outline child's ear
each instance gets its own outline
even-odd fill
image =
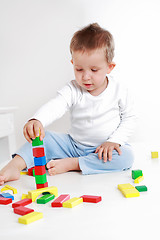
[[[112,62],[108,64],[107,74],[108,74],[113,70],[116,65],[114,62]]]
[[[73,60],[71,58],[71,62],[73,65]]]

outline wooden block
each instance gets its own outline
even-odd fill
[[[38,148],[34,148],[32,149],[33,153],[33,156],[37,158],[45,156],[44,148],[43,147],[39,147]]]
[[[122,189],[121,191],[123,195],[127,198],[136,197],[140,196],[140,194],[138,190],[134,188],[132,189]]]
[[[50,201],[54,199],[56,197],[54,195],[50,194],[45,194],[45,195],[38,199],[37,198],[37,203],[40,204],[45,204]]]
[[[121,192],[122,189],[134,189],[134,185],[133,187],[130,183],[125,183],[127,184],[118,184],[118,188]]]
[[[28,198],[29,198],[28,194],[22,194],[22,199],[21,197],[22,200]]]
[[[20,223],[25,224],[29,224],[42,218],[43,218],[43,213],[37,212],[33,212],[31,213],[30,213],[19,218],[18,221]]]
[[[144,185],[140,186],[135,186],[135,187],[139,192],[143,192],[148,190],[146,186]]]
[[[36,188],[38,189],[48,187],[48,182],[47,182],[43,184],[36,184]]]
[[[140,183],[143,179],[144,181],[144,177],[142,176],[140,176],[134,180],[134,183]]]
[[[102,199],[102,197],[100,196],[87,195],[84,195],[80,197],[83,198],[83,202],[96,203],[100,202]]]
[[[1,192],[0,197],[8,198],[12,198],[10,199],[14,200],[14,196],[9,193],[2,193]]]
[[[34,210],[23,206],[19,206],[14,208],[14,213],[21,215],[22,215],[22,216],[32,212],[34,212]]]
[[[38,146],[43,145],[43,141],[44,140],[40,141],[40,137],[38,136],[34,139],[32,139],[32,146],[35,147],[33,146]]]
[[[47,178],[45,173],[44,175],[35,175],[35,178],[36,184],[43,184],[47,182]]]
[[[64,202],[70,199],[70,195],[68,194],[63,194],[61,195],[55,200],[51,203],[51,206],[54,207],[62,207],[63,202]]]
[[[132,179],[135,179],[139,177],[139,176],[143,176],[142,170],[138,170],[140,169],[136,170],[132,170]]]
[[[45,165],[41,166],[36,166],[34,167],[35,173],[35,175],[42,175],[46,174],[46,170]]]
[[[46,164],[46,157],[44,156],[42,157],[40,157],[36,158],[35,156],[34,161],[35,166],[42,166]]]
[[[32,201],[35,201],[39,195],[43,193],[44,192],[49,192],[51,194],[55,195],[56,198],[58,195],[58,189],[56,187],[52,186],[53,187],[48,187],[42,188],[35,190],[29,191],[28,194],[30,199],[31,197]]]
[[[159,156],[158,157],[158,152],[151,152],[151,157],[154,158],[158,158]]]
[[[28,169],[28,174],[29,176],[33,176],[33,171],[34,167]]]
[[[2,191],[11,190],[13,191],[13,194],[17,194],[17,189],[12,187],[8,185],[5,185],[4,188],[1,189],[1,193]]]
[[[8,198],[0,197],[0,204],[4,205],[8,205],[8,204],[12,203],[12,199],[10,198]]]
[[[28,171],[22,171],[21,170],[20,175],[28,175]]]
[[[78,205],[83,202],[83,198],[79,198],[75,197],[71,199],[64,202],[63,201],[63,205],[62,203],[63,207],[68,208],[72,208]]]
[[[26,199],[24,199],[16,202],[12,204],[13,209],[14,208],[20,206],[25,206],[33,202],[32,201],[32,200],[28,198]]]

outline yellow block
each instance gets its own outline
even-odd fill
[[[131,189],[125,189],[121,190],[122,194],[127,198],[136,197],[140,196],[140,195],[139,191],[135,188]]]
[[[2,191],[11,190],[13,191],[13,194],[17,194],[17,189],[12,187],[8,185],[5,185],[4,188],[1,189],[1,193]]]
[[[28,194],[22,194],[22,199],[21,197],[22,200],[28,198],[29,198]]]
[[[63,207],[70,208],[72,208],[78,205],[83,202],[83,198],[79,198],[75,197],[71,199],[70,199],[63,203]]]
[[[32,198],[32,201],[36,201],[37,197],[44,192],[49,192],[51,194],[55,195],[56,198],[58,195],[58,191],[57,187],[53,186],[51,187],[47,187],[34,190],[28,192],[28,196],[31,200]]]
[[[158,158],[158,152],[151,152],[151,157],[154,158]]]
[[[133,189],[135,187],[133,186],[129,183],[126,184],[120,184],[119,183],[118,188],[120,191],[124,189]]]
[[[134,180],[134,183],[140,183],[143,179],[144,181],[144,177],[142,176],[140,176]]]
[[[21,170],[20,175],[28,175],[28,171],[22,171]]]
[[[43,213],[37,212],[33,212],[28,214],[27,214],[23,216],[18,219],[18,222],[24,224],[29,224],[42,218],[43,218]]]

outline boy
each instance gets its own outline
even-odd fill
[[[95,23],[88,26],[76,32],[71,40],[70,49],[72,57],[71,61],[74,67],[75,79],[69,83],[62,89],[58,93],[56,98],[52,99],[38,110],[34,117],[26,123],[24,127],[24,135],[28,142],[17,152],[15,157],[0,171],[0,185],[7,181],[19,179],[20,171],[25,168],[30,168],[34,166],[32,154],[32,149],[31,140],[38,136],[40,131],[40,140],[44,139],[44,143],[47,162],[48,174],[53,175],[66,172],[72,170],[80,171],[84,174],[88,174],[103,173],[111,171],[120,171],[128,169],[132,166],[133,160],[132,148],[127,144],[127,140],[133,131],[135,123],[135,118],[132,99],[130,97],[126,88],[123,88],[122,84],[116,81],[109,75],[115,66],[115,63],[112,61],[114,56],[114,43],[112,35],[107,31]],[[71,116],[71,128],[68,134],[60,134],[49,132],[44,133],[44,127],[62,116],[68,110],[70,110]]]

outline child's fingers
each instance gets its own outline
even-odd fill
[[[23,132],[24,136],[29,143],[33,143],[32,142],[29,135],[28,134],[26,127],[24,127]]]
[[[122,152],[121,151],[120,147],[118,146],[116,147],[115,148],[115,149],[118,153],[120,156]]]
[[[98,153],[98,157],[101,161],[102,158],[103,148],[101,148],[103,147],[99,148]]]
[[[107,154],[108,156],[107,148],[104,148],[103,153],[103,161],[106,162],[107,162]]]
[[[112,159],[112,154],[113,148],[109,148],[108,151],[108,161],[111,161]]]
[[[41,127],[40,130],[40,140],[42,141],[45,136],[45,132],[43,127]]]
[[[34,139],[35,139],[34,128],[33,130],[33,125],[31,124],[32,125],[28,125],[26,129],[26,130],[28,134],[29,138]]]

